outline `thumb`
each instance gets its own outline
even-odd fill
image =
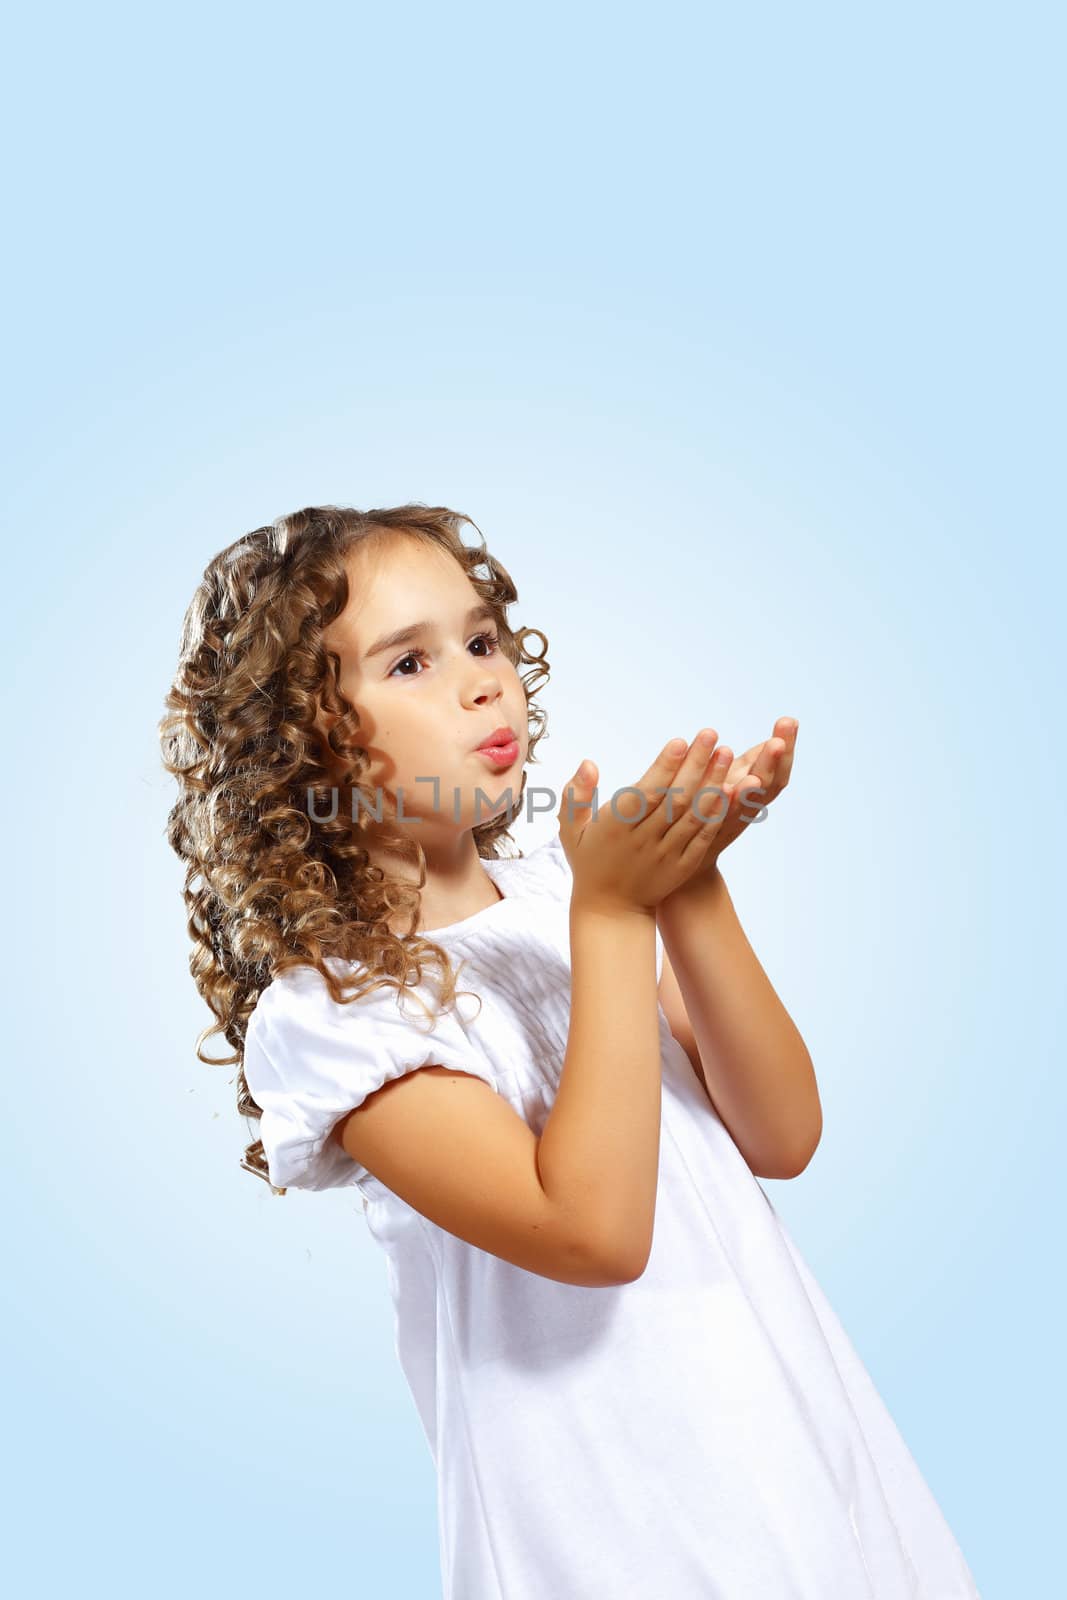
[[[577,817],[584,822],[589,820],[586,814],[592,807],[592,796],[598,781],[598,770],[596,764],[589,760],[583,760],[569,783],[565,786],[565,790],[558,814],[558,820],[573,823]]]

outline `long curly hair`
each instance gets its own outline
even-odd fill
[[[249,1090],[242,1063],[247,1022],[264,987],[294,966],[315,966],[336,1003],[350,1003],[377,988],[410,989],[423,981],[424,964],[439,975],[442,1010],[455,1004],[457,978],[445,949],[415,932],[427,870],[422,846],[387,820],[376,825],[376,842],[418,867],[418,884],[406,882],[371,864],[361,833],[374,797],[359,782],[370,760],[360,738],[358,713],[340,690],[340,660],[322,636],[348,603],[350,584],[345,558],[357,545],[411,537],[449,552],[493,610],[502,652],[521,672],[528,710],[530,761],[545,730],[547,714],[532,698],[549,678],[548,639],[538,628],[510,628],[505,609],[518,599],[516,586],[469,517],[446,508],[414,503],[364,512],[336,506],[308,507],[244,535],[211,559],[183,620],[177,669],[158,725],[165,769],[177,779],[179,796],[168,815],[167,842],[186,866],[183,894],[191,940],[190,973],[216,1020],[196,1038],[196,1056],[207,1065],[237,1065],[237,1114],[258,1120],[262,1113]],[[526,769],[515,804],[472,829],[480,858],[498,859],[526,787]],[[258,1138],[246,1148],[240,1168],[270,1182],[264,1147]],[[220,1032],[236,1053],[222,1059],[206,1057],[202,1046]],[[334,785],[353,795],[352,812],[325,804]],[[339,983],[331,959],[363,968]],[[466,545],[460,536],[464,522],[478,531],[480,545]],[[388,924],[398,916],[410,916],[409,933],[397,935]],[[542,642],[537,655],[525,648],[530,633]]]

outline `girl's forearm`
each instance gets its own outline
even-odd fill
[[[661,1075],[654,914],[638,910],[617,913],[587,908],[572,899],[570,917],[572,988],[568,1042],[556,1097],[540,1137],[538,1162],[543,1188],[585,1229],[604,1259],[616,1264],[621,1278],[641,1273],[651,1250],[659,1162]]]
[[[813,1063],[802,1038],[748,942],[721,874],[717,869],[698,883],[688,885],[662,903],[657,916],[661,935],[685,1003],[710,1098],[752,1171],[761,1177],[792,1177],[804,1169],[821,1137],[822,1115]]]

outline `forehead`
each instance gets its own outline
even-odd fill
[[[349,577],[349,601],[330,631],[359,652],[365,649],[381,634],[420,620],[448,620],[481,598],[459,562],[445,550],[405,536],[355,546],[344,559]]]

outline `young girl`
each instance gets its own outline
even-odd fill
[[[383,511],[311,508],[250,533],[212,560],[188,612],[162,734],[165,765],[180,781],[168,839],[185,863],[194,978],[218,1025],[237,1053],[239,1110],[261,1120],[243,1165],[280,1191],[353,1186],[388,1261],[398,1351],[436,1466],[444,1600],[974,1600],[978,1590],[940,1510],[843,1329],[757,1179],[799,1174],[820,1140],[821,1111],[809,1054],[741,931],[720,871],[722,853],[789,780],[796,722],[734,760],[709,728],[691,744],[650,742],[648,770],[608,799],[586,761],[559,797],[558,833],[528,855],[504,853],[546,715],[532,700],[549,667],[506,618],[518,591],[488,550],[463,543],[459,513],[415,504]]]

